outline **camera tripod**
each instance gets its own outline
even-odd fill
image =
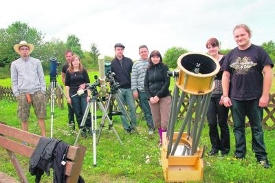
[[[55,101],[54,97],[56,94],[56,88],[58,88],[62,95],[63,94],[65,96],[63,92],[63,90],[59,84],[56,80],[56,78],[51,78],[50,81],[51,79],[50,84],[50,97],[51,113],[51,136],[50,136],[52,139],[53,135],[53,129],[54,113],[54,109]]]
[[[96,122],[97,116],[96,117],[97,108],[97,104],[103,113],[104,118],[108,118],[107,119],[109,122],[110,125],[112,122],[109,117],[106,110],[98,97],[98,93],[96,88],[97,84],[93,84],[93,85],[88,86],[91,91],[92,89],[92,96],[89,101],[86,108],[81,122],[79,131],[76,138],[74,145],[78,144],[77,143],[82,130],[84,130],[81,128],[86,126],[85,125],[89,112],[91,111],[91,127],[90,132],[92,133],[93,141],[93,166],[96,166],[96,140],[97,126]],[[114,128],[112,124],[111,127],[112,130],[115,134],[120,143],[123,144],[118,134]]]

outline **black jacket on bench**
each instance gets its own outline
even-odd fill
[[[42,175],[43,175],[45,171],[47,175],[50,175],[50,168],[53,168],[54,172],[54,183],[65,183],[66,181],[65,170],[65,166],[67,153],[69,146],[68,144],[60,140],[53,139],[44,137],[41,137],[38,144],[33,153],[30,159],[29,165],[29,171],[31,174],[36,176],[35,183],[39,183]]]

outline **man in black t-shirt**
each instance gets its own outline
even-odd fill
[[[223,92],[222,101],[225,106],[231,108],[232,117],[233,117],[235,141],[235,158],[240,159],[245,158],[246,152],[245,123],[245,118],[247,115],[251,127],[252,137],[252,149],[256,157],[259,164],[266,168],[270,167],[267,157],[266,147],[264,141],[264,133],[262,128],[263,108],[268,106],[269,100],[269,94],[272,82],[272,70],[273,64],[267,52],[262,48],[250,43],[251,32],[248,26],[244,24],[240,24],[235,27],[233,32],[234,38],[238,46],[227,54],[222,68],[224,70],[222,78],[222,82]]]
[[[66,63],[63,65],[61,73],[62,79],[63,84],[65,85],[65,77],[68,67],[69,69],[69,64],[73,56],[73,52],[71,50],[67,50],[65,53],[65,55]],[[68,112],[68,124],[71,129],[72,127],[72,130],[75,130],[75,123],[74,112],[72,106],[68,103],[67,102]]]

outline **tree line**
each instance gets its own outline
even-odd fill
[[[18,54],[14,51],[13,46],[23,40],[24,40],[35,45],[35,49],[32,54],[32,56],[41,60],[42,64],[45,74],[49,72],[50,63],[49,58],[53,57],[57,58],[58,61],[62,63],[64,62],[64,55],[65,51],[69,49],[81,57],[84,66],[88,69],[98,69],[98,56],[100,55],[100,51],[95,43],[91,43],[89,51],[83,51],[81,47],[80,40],[74,35],[68,35],[66,42],[55,38],[53,38],[49,41],[44,41],[45,35],[40,31],[35,28],[29,26],[28,24],[18,21],[13,23],[5,29],[0,29],[0,79],[3,78],[9,77],[9,69],[11,62],[18,58]],[[177,62],[178,57],[185,53],[189,52],[188,50],[181,47],[171,47],[164,53],[163,60],[170,68],[177,68]],[[275,63],[275,42],[271,41],[263,43],[261,46],[265,49],[272,59],[273,63]],[[225,50],[220,50],[222,54],[227,54],[231,49],[223,49]],[[111,60],[114,58],[111,56],[105,56],[105,60]]]

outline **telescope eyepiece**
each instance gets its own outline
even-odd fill
[[[177,71],[167,71],[167,76],[172,77],[178,77],[179,76],[179,72]]]
[[[53,62],[57,62],[57,58],[55,57],[50,57],[50,61]]]

